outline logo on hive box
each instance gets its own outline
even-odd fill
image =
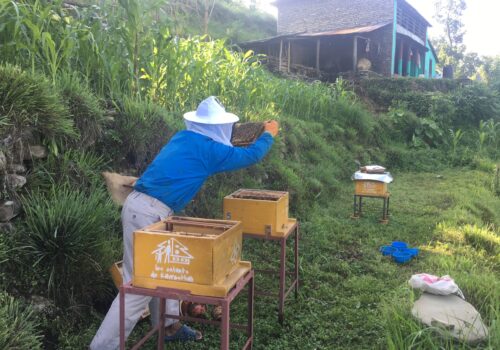
[[[191,261],[194,257],[189,253],[189,249],[181,243],[175,239],[171,238],[157,245],[157,249],[155,249],[152,253],[155,257],[157,264],[178,264],[189,265]]]

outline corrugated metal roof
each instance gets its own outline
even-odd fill
[[[238,44],[243,46],[247,45],[256,44],[261,44],[280,39],[286,39],[303,38],[312,37],[329,36],[344,35],[364,33],[371,32],[386,26],[392,24],[392,20],[387,22],[384,22],[373,25],[344,29],[340,29],[331,31],[312,33],[303,32],[299,33],[291,33],[279,35],[274,37],[240,43]]]
[[[267,43],[275,40],[282,39],[287,39],[296,37],[300,34],[304,33],[305,32],[301,32],[299,33],[292,33],[282,34],[277,36],[261,39],[238,43],[238,45],[247,45],[252,44]]]
[[[363,33],[371,32],[386,26],[393,23],[390,20],[389,22],[385,22],[373,25],[344,29],[340,29],[332,31],[321,32],[317,33],[303,33],[296,36],[300,37],[307,37],[328,36],[343,35]]]

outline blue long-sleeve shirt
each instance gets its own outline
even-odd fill
[[[259,162],[269,151],[273,143],[273,136],[267,132],[263,133],[253,144],[245,148],[228,146],[214,141],[208,137],[188,130],[184,130],[175,134],[169,142],[163,148],[136,183],[134,189],[157,199],[164,203],[175,212],[182,210],[196,194],[210,175],[221,172],[240,169]]]

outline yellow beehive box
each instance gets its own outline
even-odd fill
[[[381,181],[367,180],[354,180],[355,186],[355,195],[372,196],[389,196],[388,190],[387,183]]]
[[[288,192],[241,189],[225,197],[223,203],[224,217],[229,220],[237,220],[242,222],[243,226],[243,232],[247,234],[253,234],[267,236],[284,236],[288,231],[292,220],[288,218],[289,206],[289,196]]]
[[[250,270],[252,264],[241,261],[242,237],[242,226],[240,222],[182,217],[170,217],[163,221],[156,223],[134,232],[134,259],[133,286],[148,288],[166,287],[187,290],[194,294],[208,296],[225,296],[240,277]]]

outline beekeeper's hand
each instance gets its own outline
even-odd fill
[[[268,120],[265,124],[265,131],[269,132],[274,137],[278,134],[279,128],[279,124],[277,121],[273,120],[269,121]]]

